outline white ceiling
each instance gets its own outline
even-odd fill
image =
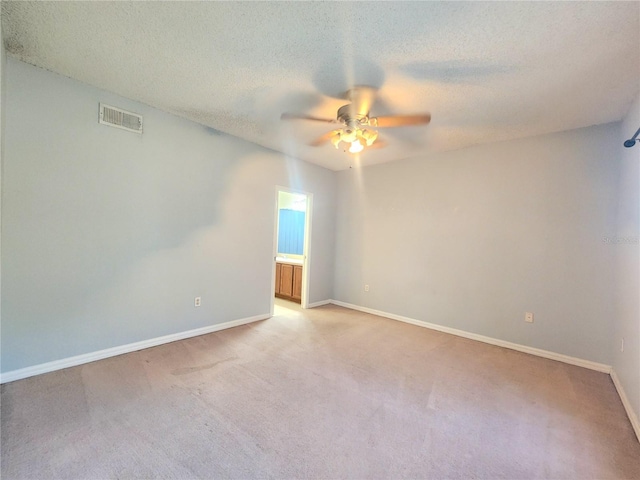
[[[621,120],[640,88],[640,2],[378,2],[374,3],[320,2],[187,2],[2,2],[4,42],[8,53],[24,61],[128,97],[250,141],[338,171],[356,163],[370,164],[484,143],[570,129]],[[329,130],[329,126],[305,121],[283,122],[278,119],[283,111],[335,118],[337,108],[346,102],[337,97],[355,83],[379,87],[379,101],[372,107],[372,114],[432,112],[431,125],[379,130],[388,147],[363,153],[359,160],[330,146],[312,147],[304,145]]]

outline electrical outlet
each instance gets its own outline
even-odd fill
[[[194,306],[196,307],[200,307],[201,305],[201,297],[195,297],[194,302]]]
[[[365,285],[364,286],[364,291],[367,292],[369,291],[369,285],[367,284]]]
[[[624,352],[624,339],[621,339],[621,343],[620,350],[622,352]]]
[[[532,312],[526,312],[525,315],[525,322],[532,323],[534,322],[534,316]]]

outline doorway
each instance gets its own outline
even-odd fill
[[[274,257],[272,277],[271,314],[273,316],[275,297],[298,303],[304,308],[308,308],[308,302],[310,262],[312,194],[277,186],[275,194],[275,207]]]

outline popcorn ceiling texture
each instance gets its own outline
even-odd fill
[[[147,104],[283,153],[339,171],[358,161],[328,145],[316,148],[304,145],[327,131],[327,125],[304,122],[284,123],[278,119],[284,111],[332,117],[345,101],[338,97],[354,83],[379,86],[379,101],[372,107],[372,114],[432,112],[431,125],[379,131],[389,146],[362,154],[361,163],[371,164],[473,145],[576,128],[621,120],[640,88],[640,2],[441,2],[318,3],[302,2],[1,2],[4,40],[8,54],[21,60]]]

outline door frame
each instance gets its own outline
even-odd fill
[[[276,185],[275,190],[274,225],[272,266],[271,283],[271,289],[270,314],[272,317],[274,313],[275,293],[275,276],[277,249],[279,213],[279,191],[295,194],[301,194],[306,196],[305,227],[303,247],[303,271],[302,280],[301,307],[305,309],[309,308],[310,261],[311,253],[312,218],[313,194],[305,191],[284,186]]]

